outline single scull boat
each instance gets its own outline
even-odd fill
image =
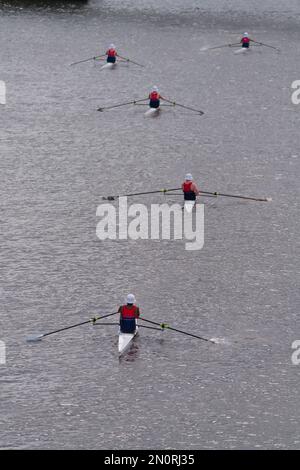
[[[132,333],[123,333],[120,329],[119,334],[118,347],[119,357],[121,356],[131,347],[133,339],[137,335],[138,331],[138,326],[136,323],[136,328],[134,332]]]
[[[158,116],[158,115],[160,112],[160,107],[156,108],[149,108],[144,114],[145,117],[153,117]]]

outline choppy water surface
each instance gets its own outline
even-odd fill
[[[100,1],[80,2],[1,2],[0,19],[1,60],[0,79],[6,81],[7,105],[0,108],[1,232],[1,300],[0,339],[7,344],[7,365],[0,365],[0,446],[4,448],[194,449],[209,448],[299,448],[299,368],[291,363],[291,343],[299,337],[299,214],[299,108],[291,103],[291,81],[299,79],[299,2],[247,2],[247,13],[238,1],[171,1]],[[202,189],[272,197],[272,203],[255,203],[222,198],[205,209],[205,245],[202,251],[187,252],[182,241],[99,241],[96,236],[96,209],[104,194],[179,186],[186,171],[192,172]],[[120,363],[117,356],[117,327],[86,326],[55,335],[33,345],[24,341],[29,334],[43,332],[88,319],[92,314],[113,312],[130,290],[134,292],[146,318],[164,322],[206,337],[223,338],[222,344],[214,345],[171,332],[141,331],[132,351]],[[132,107],[99,114],[96,107],[144,97],[155,83],[164,95],[206,111],[203,117],[167,107],[157,119],[144,119],[142,108]],[[68,64],[101,52],[112,40],[125,55],[147,65],[144,69],[132,65],[105,72],[92,62],[72,67]],[[246,55],[236,55],[229,49],[202,53],[201,47],[236,41],[246,28],[257,39],[282,48],[281,55],[268,48],[258,48]],[[135,200],[147,204],[164,201],[159,195]]]

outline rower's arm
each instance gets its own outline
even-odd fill
[[[194,183],[192,189],[195,193],[197,195],[201,194],[200,193],[200,192],[196,184],[197,183]]]

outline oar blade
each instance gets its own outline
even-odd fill
[[[34,335],[31,335],[26,338],[26,342],[37,342],[41,341],[44,336],[44,334],[38,334]]]

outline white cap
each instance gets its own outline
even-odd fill
[[[111,49],[115,49],[115,45],[114,44],[110,44],[109,48]]]
[[[248,35],[248,32],[245,32],[243,36],[246,37],[248,37],[249,33]]]
[[[192,175],[189,173],[187,175],[186,173],[185,180],[188,181],[192,181],[193,179]]]
[[[158,92],[159,91],[157,86],[153,86],[152,89],[152,91]]]
[[[128,294],[126,300],[127,304],[134,304],[135,302],[135,296],[132,294]]]

